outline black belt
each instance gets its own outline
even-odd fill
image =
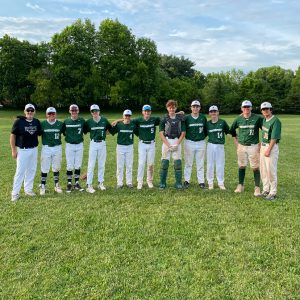
[[[146,144],[150,144],[154,142],[154,140],[150,141],[145,141],[141,140],[142,143]]]
[[[175,139],[180,137],[173,137],[165,136],[169,139]]]
[[[253,146],[258,144],[242,144],[240,145],[247,146]]]
[[[98,143],[100,143],[104,140],[98,140],[92,139],[93,142]]]
[[[21,149],[33,149],[37,147],[38,146],[35,146],[31,147],[18,147]]]

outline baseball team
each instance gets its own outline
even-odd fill
[[[176,189],[189,188],[194,158],[196,162],[196,171],[199,188],[206,189],[205,182],[204,163],[206,155],[206,178],[209,190],[214,190],[214,172],[220,190],[226,190],[224,183],[225,151],[224,152],[225,135],[231,134],[237,149],[238,173],[238,184],[234,192],[241,194],[244,190],[245,173],[248,161],[254,177],[254,196],[258,197],[262,196],[267,200],[275,200],[277,193],[277,165],[279,153],[279,142],[281,138],[281,122],[273,113],[272,105],[268,102],[263,102],[260,107],[262,115],[252,113],[252,103],[248,100],[243,101],[241,107],[241,114],[235,119],[230,128],[227,122],[219,117],[219,110],[217,106],[213,105],[209,107],[209,121],[201,111],[201,105],[199,100],[192,101],[190,114],[186,115],[182,112],[176,112],[178,103],[174,100],[169,100],[166,104],[167,114],[162,118],[151,116],[151,106],[147,104],[142,107],[142,116],[131,120],[132,112],[127,108],[123,113],[123,118],[110,123],[106,118],[101,115],[99,106],[95,104],[90,106],[91,118],[86,120],[79,116],[79,107],[75,104],[70,105],[69,109],[70,117],[61,122],[57,118],[56,108],[48,107],[46,111],[46,120],[41,122],[35,118],[35,106],[31,104],[25,105],[24,116],[18,116],[12,127],[10,138],[12,156],[16,161],[16,169],[11,196],[13,203],[20,198],[20,191],[23,184],[25,195],[34,196],[33,187],[37,167],[38,155],[38,135],[42,138],[40,195],[45,195],[48,173],[52,167],[54,182],[54,189],[58,194],[63,192],[59,182],[59,178],[62,160],[62,135],[65,136],[66,173],[67,177],[66,193],[70,193],[74,190],[94,193],[93,180],[95,166],[98,161],[98,190],[107,190],[104,184],[105,166],[107,153],[106,146],[106,134],[117,135],[116,159],[117,165],[117,189],[123,188],[123,176],[125,167],[125,180],[127,188],[133,188],[132,172],[134,151],[133,144],[135,135],[139,138],[138,151],[137,190],[143,189],[145,166],[147,184],[150,189],[154,187],[153,182],[155,154],[156,150],[155,143],[156,129],[159,125],[159,135],[162,141],[162,148],[159,189],[164,190],[167,186],[167,178],[171,157],[173,161]],[[82,162],[84,149],[83,144],[84,134],[89,134],[90,139],[88,163],[85,190],[80,184]],[[182,141],[184,145],[184,168],[182,164]],[[260,128],[262,134],[260,143],[259,138]],[[262,180],[262,192],[259,186]]]

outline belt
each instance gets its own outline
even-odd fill
[[[171,139],[175,139],[179,137],[170,137],[166,136],[166,138]]]
[[[261,145],[264,146],[269,146],[269,143],[266,143],[262,142]]]
[[[258,144],[242,144],[240,145],[247,146],[254,146]]]
[[[104,140],[98,140],[92,139],[93,142],[98,143],[100,143]]]
[[[154,143],[154,140],[150,141],[145,141],[141,140],[141,142],[145,144],[149,144]]]
[[[18,147],[21,149],[32,149],[37,148],[35,146],[33,147]]]

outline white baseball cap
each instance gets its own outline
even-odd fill
[[[126,109],[125,111],[124,109],[123,115],[130,115],[131,116],[132,115],[132,111],[128,109]]]
[[[30,108],[34,109],[35,111],[35,106],[34,105],[29,103],[30,104],[26,104],[25,107],[24,111],[25,110],[26,110]]]
[[[75,109],[79,110],[79,109],[78,105],[74,104],[71,104],[69,108],[69,110]]]
[[[200,101],[196,100],[194,100],[193,102],[192,100],[191,106],[201,106]]]
[[[49,113],[56,113],[56,109],[53,107],[48,107],[46,111],[47,115]]]
[[[252,107],[252,105],[251,101],[247,100],[244,100],[242,103],[241,107],[243,107],[247,106]]]
[[[267,102],[263,102],[261,105],[260,109],[262,110],[264,108],[272,108],[272,107],[271,103]]]
[[[90,111],[95,110],[101,111],[100,110],[100,109],[98,105],[96,104],[94,104],[90,106]]]
[[[218,111],[218,107],[214,105],[209,107],[209,112],[214,111]]]

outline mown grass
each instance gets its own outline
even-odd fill
[[[196,185],[195,173],[193,173],[193,183],[190,189],[178,192],[172,187],[174,182],[172,168],[169,174],[169,188],[162,192],[145,188],[141,191],[125,189],[116,190],[115,137],[107,137],[108,153],[106,176],[107,192],[98,191],[94,194],[80,193],[57,195],[52,190],[52,174],[48,181],[48,191],[45,197],[28,198],[24,196],[14,205],[9,199],[16,164],[10,156],[9,133],[16,112],[0,111],[1,148],[0,157],[1,180],[0,185],[1,198],[0,213],[0,298],[5,299],[206,299],[300,299],[300,276],[299,255],[300,251],[299,182],[299,140],[300,116],[280,116],[283,124],[282,140],[280,144],[279,179],[278,201],[269,202],[253,197],[253,181],[251,172],[247,172],[245,193],[237,196],[232,192],[236,185],[237,175],[236,157],[232,140],[228,136],[226,147],[226,192],[201,190]],[[157,187],[161,144],[158,139],[157,148],[155,182]],[[87,168],[88,139],[86,137],[83,169]],[[111,120],[118,118],[120,114],[104,114]],[[38,192],[39,176],[37,172],[35,188]],[[63,170],[60,182],[65,185],[65,175]],[[137,163],[135,158],[134,169],[134,178],[136,177]],[[235,116],[225,116],[230,124]],[[61,120],[67,115],[60,114]]]

